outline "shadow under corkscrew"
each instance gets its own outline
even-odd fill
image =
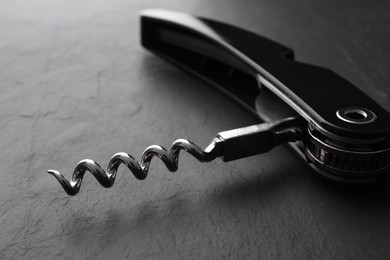
[[[112,187],[115,181],[118,168],[122,164],[126,165],[136,178],[140,180],[144,180],[147,177],[150,163],[153,157],[156,156],[162,160],[170,172],[174,172],[177,171],[180,151],[183,150],[189,153],[201,162],[210,162],[219,156],[221,151],[219,143],[221,144],[220,139],[215,138],[206,149],[202,150],[200,147],[185,139],[177,139],[171,146],[169,152],[163,147],[156,145],[149,146],[143,153],[139,162],[128,153],[122,152],[116,153],[110,160],[106,171],[96,162],[90,159],[84,159],[77,164],[72,175],[71,181],[69,181],[59,172],[55,170],[48,170],[48,173],[54,176],[59,182],[67,194],[72,196],[78,193],[85,173],[90,172],[104,188],[108,188]]]

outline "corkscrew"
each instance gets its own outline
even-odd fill
[[[170,171],[177,171],[180,150],[184,150],[201,162],[209,162],[220,156],[226,162],[266,152],[279,144],[286,144],[318,175],[332,181],[350,184],[363,184],[379,180],[390,171],[390,114],[364,93],[348,81],[332,71],[324,68],[299,62],[294,60],[294,52],[289,48],[266,38],[236,27],[219,22],[186,14],[162,10],[148,10],[141,13],[141,40],[144,47],[154,53],[209,84],[234,101],[257,120],[260,124],[222,132],[213,139],[209,146],[203,149],[185,139],[177,139],[168,150],[158,145],[149,146],[143,153],[139,161],[125,152],[115,154],[109,161],[106,172],[96,161],[86,159],[79,162],[73,172],[72,178],[69,182],[62,174],[54,170],[47,171],[55,177],[70,196],[78,193],[85,173],[90,172],[103,187],[111,187],[114,183],[119,165],[124,164],[136,178],[142,180],[147,177],[151,160],[156,156],[161,159]]]

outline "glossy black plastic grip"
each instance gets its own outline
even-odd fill
[[[141,13],[141,29],[143,46],[218,87],[227,94],[231,96],[249,109],[252,113],[256,113],[254,106],[254,100],[260,92],[258,85],[260,83],[276,95],[315,127],[328,133],[343,137],[360,139],[375,138],[388,136],[390,132],[390,114],[356,87],[340,76],[328,69],[294,61],[294,55],[292,50],[268,39],[230,25],[181,13],[159,10],[148,10]],[[373,112],[376,116],[375,120],[367,124],[354,124],[340,119],[335,112],[350,107],[361,107]]]

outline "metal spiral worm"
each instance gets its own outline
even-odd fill
[[[59,182],[67,194],[72,196],[78,193],[85,173],[90,172],[102,186],[108,188],[113,186],[119,166],[124,163],[137,179],[143,180],[147,177],[150,163],[153,157],[156,156],[162,160],[169,171],[173,172],[177,171],[178,167],[179,154],[181,150],[184,150],[201,162],[209,162],[218,156],[215,152],[218,141],[217,137],[204,151],[201,148],[189,141],[184,139],[177,139],[171,146],[169,152],[163,147],[156,145],[149,146],[143,153],[139,162],[127,153],[123,152],[116,153],[110,160],[106,171],[96,162],[90,159],[85,159],[79,162],[74,169],[71,181],[69,181],[59,172],[55,170],[48,170],[48,173],[54,176]]]

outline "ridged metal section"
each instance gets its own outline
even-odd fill
[[[390,170],[390,149],[366,150],[348,150],[333,146],[327,142],[322,140],[311,133],[309,135],[311,145],[306,152],[309,158],[312,159],[313,163],[324,170],[340,176],[357,177],[371,177],[383,174]]]
[[[366,158],[355,158],[346,156],[342,156],[334,154],[320,147],[316,146],[312,154],[316,159],[327,167],[337,170],[345,172],[357,173],[366,174],[371,174],[374,172],[382,171],[390,166],[390,154],[378,157]]]

